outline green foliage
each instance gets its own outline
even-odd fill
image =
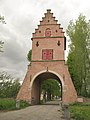
[[[27,58],[30,63],[32,59],[32,50],[30,50],[27,55]]]
[[[9,75],[6,74],[8,73],[3,72],[1,73],[0,74],[0,98],[15,98],[20,88],[20,86],[19,79],[15,79],[13,78]]]
[[[90,92],[89,88],[90,86],[90,43],[89,45],[90,41],[90,26],[89,22],[86,21],[85,16],[84,17],[81,13],[75,23],[72,21],[70,21],[70,22],[67,29],[67,34],[70,38],[70,51],[69,53],[67,62],[71,76],[73,81],[78,94],[79,95],[88,96],[88,95]]]
[[[45,95],[47,92],[47,99],[49,100],[53,99],[51,97],[52,94],[52,97],[56,96],[60,96],[60,87],[59,82],[55,81],[57,80],[52,79],[48,79],[48,80],[43,81],[41,88],[41,91],[43,91]]]
[[[15,109],[15,100],[13,99],[0,99],[0,110],[11,110]]]
[[[24,108],[30,106],[29,103],[28,103],[25,101],[21,100],[20,103],[20,108]]]
[[[0,99],[0,110],[16,110],[17,109],[16,106],[16,100],[14,99],[8,99],[4,98],[6,99]],[[24,101],[20,101],[20,109],[30,106],[29,105],[28,103]]]
[[[1,16],[0,14],[0,23],[5,24],[6,24],[5,19],[4,21],[4,16]],[[3,43],[0,39],[0,52],[4,52],[2,50],[4,42]]]
[[[83,103],[85,104],[79,103],[77,103],[73,105],[70,105],[71,117],[75,119],[76,120],[90,120],[90,104],[87,104]]]
[[[0,14],[0,23],[5,24],[6,24],[5,19],[4,21],[4,16],[1,16]]]

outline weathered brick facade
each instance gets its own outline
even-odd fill
[[[40,25],[38,25],[38,29],[35,29],[35,33],[33,33],[32,38],[32,61],[28,68],[26,75],[21,88],[17,96],[17,99],[29,101],[30,102],[33,98],[33,104],[37,104],[39,102],[40,94],[40,86],[42,81],[46,79],[52,78],[57,80],[61,83],[62,89],[62,101],[65,103],[69,103],[77,101],[77,94],[71,79],[70,74],[69,74],[67,65],[65,63],[64,53],[66,41],[65,40],[63,29],[59,26],[61,25],[57,23],[57,19],[56,21],[54,16],[53,18],[53,13],[51,13],[51,10],[47,10],[47,13],[45,13],[45,17],[42,18],[42,21],[40,21]]]

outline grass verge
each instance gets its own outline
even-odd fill
[[[18,109],[16,107],[16,103],[15,99],[0,99],[0,111],[5,111],[14,110]],[[28,106],[30,105],[28,103],[24,101],[20,101],[20,109],[24,108]]]
[[[90,103],[74,103],[76,104],[71,104],[70,107],[71,117],[75,120],[90,120]]]

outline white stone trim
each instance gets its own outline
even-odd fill
[[[46,72],[46,70],[44,70],[39,72],[32,78],[29,89],[31,90],[32,88],[33,83],[37,76],[41,74]],[[50,70],[47,71],[54,74],[60,79],[60,80],[62,84],[62,90],[64,87],[64,83],[63,79],[57,72]]]

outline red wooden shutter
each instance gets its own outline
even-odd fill
[[[42,50],[42,59],[45,60],[47,59],[47,51],[46,50]]]
[[[45,60],[52,60],[53,58],[53,50],[51,49],[46,49],[42,50],[42,59]]]
[[[47,50],[47,58],[48,60],[52,60],[53,58],[53,51],[54,50],[51,49]]]

